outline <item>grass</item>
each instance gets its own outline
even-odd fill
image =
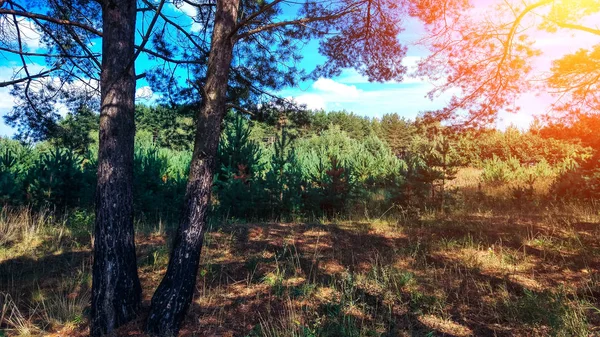
[[[85,321],[91,297],[91,266],[84,263],[73,277],[62,281],[57,290],[45,290],[39,289],[32,301],[36,303],[41,310],[41,321],[45,327],[56,330],[61,328],[71,330],[84,323]]]
[[[5,328],[5,333],[16,336],[31,336],[39,334],[42,331],[32,321],[34,315],[23,313],[15,303],[10,295],[6,293],[0,293],[0,320]]]
[[[215,227],[207,234],[194,299],[181,331],[182,336],[216,335],[221,336],[442,336],[591,336],[600,334],[600,209],[596,203],[554,203],[536,199],[527,210],[510,202],[495,205],[488,200],[509,200],[494,188],[478,187],[475,170],[469,170],[459,186],[466,202],[449,211],[393,212],[367,220],[306,223],[226,223]],[[0,247],[0,336],[86,336],[89,318],[92,215],[82,210],[58,217],[49,212],[35,213],[28,209],[14,210],[3,209],[0,213],[0,233],[4,234]],[[167,267],[171,226],[161,221],[153,222],[139,222],[136,239],[139,271],[143,289],[143,307],[147,310],[152,295]],[[122,335],[142,336],[143,320],[138,320],[119,329]]]
[[[14,210],[3,208],[0,211],[0,247],[8,247],[12,245],[31,245],[39,235],[40,231],[47,227],[45,223],[47,220],[46,214],[43,212],[36,214],[30,209]]]

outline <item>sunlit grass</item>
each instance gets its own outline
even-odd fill
[[[423,335],[449,334],[459,336],[477,335],[483,331],[493,331],[499,335],[586,336],[599,321],[595,295],[600,289],[600,280],[594,267],[600,260],[597,204],[592,202],[546,203],[525,211],[513,203],[468,205],[448,211],[430,209],[409,216],[401,212],[393,212],[378,218],[324,220],[314,223],[268,223],[248,224],[233,222],[216,225],[206,236],[193,303],[183,329],[203,334],[226,333],[253,336],[378,336],[387,333]],[[91,244],[89,234],[92,219],[85,214],[56,216],[27,210],[5,212],[1,221],[16,224],[18,230],[0,251],[0,291],[3,295],[1,328],[9,335],[84,334],[89,319]],[[139,224],[136,236],[139,270],[146,302],[150,298],[168,264],[170,226],[160,222]],[[468,197],[481,192],[473,177],[477,171],[468,169],[460,189]],[[141,324],[125,328],[141,331]],[[36,270],[40,259],[46,267]],[[483,193],[492,193],[482,185]]]

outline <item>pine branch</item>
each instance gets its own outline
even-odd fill
[[[586,32],[597,35],[600,35],[600,29],[596,29],[580,25],[562,22],[552,21],[558,26],[562,28],[578,30]]]
[[[33,80],[39,78],[45,77],[52,72],[56,70],[60,69],[60,67],[54,67],[54,68],[41,72],[37,74],[28,75],[24,77],[21,78],[8,81],[0,82],[0,88],[9,86]]]
[[[356,10],[351,9],[335,14],[326,16],[318,17],[307,17],[295,20],[285,21],[264,25],[240,34],[235,37],[238,40],[242,40],[248,37],[259,33],[277,28],[282,27],[293,25],[301,25],[303,26],[309,23],[333,20],[344,16]]]
[[[34,13],[9,9],[0,8],[0,14],[11,15],[33,19],[37,19],[46,21],[66,26],[78,27],[96,35],[100,37],[102,36],[102,32],[88,25],[73,21],[63,19],[59,19],[55,18],[45,15]]]

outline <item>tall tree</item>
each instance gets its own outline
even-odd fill
[[[386,141],[396,155],[401,155],[405,153],[409,147],[412,139],[416,131],[414,125],[409,121],[401,117],[396,113],[391,114],[385,114],[381,119],[379,127],[380,127],[380,137]]]
[[[226,93],[234,43],[234,37],[239,11],[239,0],[226,0],[217,2],[208,67],[206,75],[206,83],[203,88],[205,93],[202,107],[198,113],[196,134],[193,153],[181,220],[175,237],[167,271],[152,299],[152,304],[147,323],[147,332],[163,336],[177,335],[180,324],[192,300],[202,245],[215,165],[216,154],[221,131],[221,125],[226,107]]]
[[[300,5],[293,1],[275,0],[268,2],[261,1],[223,0],[219,1],[203,1],[197,4],[199,16],[208,8],[214,8],[211,37],[206,72],[195,84],[203,99],[197,115],[197,125],[194,149],[182,216],[174,241],[167,272],[153,297],[146,328],[148,333],[156,335],[176,335],[192,299],[203,240],[213,178],[215,159],[222,122],[228,102],[238,102],[252,92],[273,97],[247,78],[253,78],[264,87],[271,88],[294,82],[297,77],[298,68],[277,64],[288,59],[295,53],[277,54],[293,47],[294,42],[315,38],[321,39],[321,52],[330,60],[314,72],[314,76],[332,76],[340,73],[343,68],[354,68],[372,80],[401,80],[406,70],[400,62],[407,50],[396,40],[401,28],[401,18],[407,13],[401,9],[406,3],[388,0],[307,1]],[[284,4],[294,4],[299,8],[297,17],[286,21],[281,9]],[[238,58],[249,62],[253,66],[241,67]],[[265,68],[275,71],[271,75]],[[291,62],[298,61],[291,57]]]
[[[103,26],[101,88],[101,101],[98,164],[98,181],[96,189],[96,213],[92,294],[92,311],[91,334],[95,336],[110,333],[117,327],[131,320],[138,314],[141,298],[141,287],[138,276],[135,249],[133,221],[133,160],[135,127],[134,122],[136,77],[134,67],[134,47],[136,15],[136,0],[119,1],[107,0],[102,2],[102,20]]]
[[[98,175],[96,194],[96,212],[91,319],[91,335],[96,336],[112,333],[116,328],[135,317],[140,305],[141,289],[138,277],[134,241],[132,188],[133,182],[134,107],[136,80],[134,67],[135,59],[145,47],[165,1],[161,1],[143,36],[141,46],[135,46],[137,6],[136,0],[51,0],[42,4],[30,1],[2,0],[0,4],[0,23],[3,29],[0,38],[0,52],[17,55],[21,62],[21,67],[12,80],[0,83],[0,87],[14,85],[13,94],[21,100],[7,120],[23,126],[20,131],[27,132],[34,139],[43,139],[55,128],[58,117],[56,102],[73,103],[78,107],[98,95],[98,83],[100,88],[99,103],[100,109]],[[27,38],[22,29],[28,25],[32,27],[28,31],[39,35],[43,52],[28,49],[25,44]],[[93,43],[102,38],[102,52],[93,49]],[[33,71],[41,58],[48,69]]]
[[[555,100],[552,109],[558,112],[594,112],[600,110],[600,31],[596,24],[600,16],[600,2],[593,0],[516,0],[480,2],[464,0],[445,0],[432,5],[430,1],[416,1],[414,7],[415,13],[427,24],[428,38],[424,40],[432,52],[421,64],[419,74],[433,78],[437,86],[430,94],[431,99],[448,90],[453,96],[445,108],[435,112],[434,116],[453,120],[458,123],[483,123],[493,121],[499,110],[518,111],[517,98],[524,92],[552,93]],[[559,56],[548,50],[544,51],[535,41],[539,38],[552,39],[557,32],[569,33],[588,43],[587,47],[570,54]],[[538,57],[555,58],[548,69],[544,62],[540,62]]]

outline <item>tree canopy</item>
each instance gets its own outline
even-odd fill
[[[553,111],[569,113],[586,113],[599,111],[600,107],[598,84],[600,77],[600,31],[597,26],[600,9],[600,2],[593,0],[488,1],[487,5],[452,0],[444,2],[443,9],[417,12],[426,24],[427,36],[423,41],[432,52],[420,65],[418,74],[433,79],[437,87],[429,93],[432,99],[447,91],[454,95],[445,108],[432,114],[437,117],[463,123],[488,122],[496,117],[499,110],[519,111],[514,101],[524,92],[550,93],[554,96]],[[552,39],[554,34],[565,31],[587,42],[587,46],[573,53],[562,55],[543,49],[537,41],[543,38]],[[543,68],[543,62],[539,62],[540,56],[553,59],[549,68]],[[430,2],[424,2],[423,6],[428,6]]]

